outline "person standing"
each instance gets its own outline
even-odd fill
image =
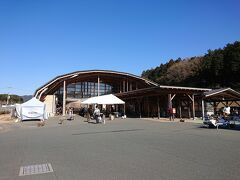
[[[169,118],[170,121],[174,121],[174,117],[173,108],[171,106],[168,110]]]
[[[105,124],[106,110],[104,107],[102,110],[102,123]]]
[[[98,107],[97,105],[94,111],[94,116],[97,124],[98,122],[99,124],[100,116],[100,111]]]
[[[73,110],[74,109],[70,108],[68,110],[68,120],[74,120],[73,115]]]
[[[87,111],[86,115],[87,119],[88,124],[90,121],[91,113],[90,106],[87,110]]]

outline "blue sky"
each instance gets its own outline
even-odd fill
[[[240,1],[236,0],[195,0],[119,0],[83,0],[42,0],[38,1],[28,0],[0,0],[0,61],[1,65],[0,76],[0,93],[32,94],[37,88],[56,76],[78,70],[101,69],[121,71],[141,75],[143,70],[155,67],[172,59],[203,55],[210,49],[222,48],[228,43],[240,40]]]

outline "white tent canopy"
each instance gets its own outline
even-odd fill
[[[84,104],[103,104],[107,105],[111,104],[115,105],[113,104],[125,104],[125,102],[120,99],[112,94],[108,94],[110,95],[105,95],[94,97],[89,98],[81,103]]]
[[[17,114],[19,114],[16,116],[20,117],[21,120],[36,119],[40,119],[42,120],[47,119],[47,115],[45,111],[45,104],[34,97],[33,98],[26,102],[20,105],[16,105]]]
[[[16,114],[17,118],[21,119],[21,104],[15,104],[16,112]]]

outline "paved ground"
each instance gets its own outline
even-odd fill
[[[8,131],[0,131],[0,180],[14,180],[18,179],[23,180],[96,180],[111,180],[115,179],[124,180],[155,180],[163,179],[170,180],[174,179],[181,180],[199,180],[206,179],[227,180],[239,179],[240,159],[240,131],[234,130],[201,128],[201,125],[196,123],[160,122],[144,119],[121,119],[108,122],[104,125],[83,122],[83,119],[79,118],[73,121],[64,122],[62,125],[58,124],[58,120],[55,118],[49,120],[44,127],[36,127],[37,122],[26,122],[12,125]],[[19,171],[21,166],[33,165],[45,163],[51,163],[54,172],[45,174],[23,176],[19,176]]]

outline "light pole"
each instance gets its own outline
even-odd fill
[[[11,92],[9,92],[12,87],[7,87],[8,91],[7,96],[7,100],[6,105],[8,105],[10,97],[9,93]]]
[[[6,105],[8,105],[10,97],[8,92],[7,97],[7,101]]]

